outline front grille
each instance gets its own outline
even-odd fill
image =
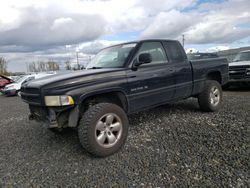
[[[233,67],[229,67],[229,75],[230,79],[241,79],[250,78],[250,75],[247,74],[247,68],[250,68],[250,66],[231,66]]]
[[[40,93],[40,90],[37,88],[23,87],[22,87],[21,91],[25,93]]]
[[[41,103],[40,90],[36,88],[24,87],[22,87],[21,90],[21,95],[23,100],[28,103],[34,105],[41,105]]]

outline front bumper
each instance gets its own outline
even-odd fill
[[[78,121],[73,121],[76,119],[71,117],[75,117],[78,118],[78,112],[77,107],[72,106],[62,107],[47,107],[41,106],[29,105],[30,112],[29,117],[30,120],[34,120],[38,122],[42,122],[44,124],[49,128],[57,128],[76,127],[77,125]]]
[[[40,108],[36,107],[35,108],[30,106],[30,109],[29,120],[34,120],[38,122],[40,122],[44,124],[49,128],[51,128],[60,127],[56,120],[56,117],[55,112],[54,112],[50,110],[46,111],[48,110],[44,108]]]

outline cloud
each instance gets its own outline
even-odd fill
[[[215,47],[211,47],[206,50],[208,52],[216,52],[230,49],[230,47],[228,46],[213,46]]]
[[[190,28],[194,24],[198,22],[199,18],[198,17],[195,21],[191,15],[192,14],[185,14],[180,12],[176,10],[172,10],[168,12],[162,12],[157,15],[153,21],[141,34],[141,38],[176,38]]]
[[[6,49],[3,51],[5,47],[0,47],[0,52],[1,50],[0,56],[4,56],[8,63],[8,69],[15,72],[26,72],[28,63],[44,61],[45,62],[51,60],[58,62],[63,68],[64,62],[67,61],[74,63],[76,62],[76,51],[80,51],[78,53],[79,62],[82,64],[86,64],[90,59],[92,57],[98,52],[102,49],[111,45],[112,45],[124,42],[125,41],[115,41],[99,40],[91,42],[87,42],[79,44],[72,45],[58,46],[49,48],[45,47],[43,49],[39,48],[39,50],[34,51],[30,52],[31,49],[23,47],[7,47],[15,50],[13,51],[19,51],[18,53],[14,53]]]
[[[150,15],[157,15],[158,13],[163,11],[166,12],[170,11],[174,9],[179,10],[181,10],[194,5],[196,1],[194,0],[157,0],[152,2],[152,0],[137,0],[137,2],[136,6],[141,7]]]
[[[97,38],[101,35],[105,33],[105,27],[106,21],[99,15],[90,15],[69,13],[57,12],[52,7],[48,7],[45,12],[45,10],[38,8],[31,7],[23,10],[19,18],[21,23],[16,28],[12,28],[8,30],[0,31],[1,38],[0,39],[0,45],[17,45],[29,46],[60,45],[71,44],[93,40]]]
[[[206,22],[197,24],[194,28],[186,32],[185,33],[187,37],[187,41],[189,41],[189,43],[196,43],[194,44],[201,43],[205,44],[208,43],[216,43],[218,44],[229,43],[248,37],[250,34],[250,29],[246,28],[241,28],[235,27],[234,23],[219,21],[215,21],[211,22],[210,21]]]
[[[140,35],[141,38],[177,38],[184,34],[186,38],[186,42],[190,44],[197,44],[216,43],[218,44],[229,43],[248,37],[250,34],[250,14],[249,10],[250,8],[250,4],[248,0],[230,0],[222,3],[205,3],[198,6],[197,9],[192,9],[188,11],[173,10],[160,12],[152,21]]]
[[[250,15],[249,8],[250,10],[250,5],[249,1],[245,0],[231,0],[220,4],[214,4],[208,3],[200,5],[199,11],[202,12],[207,11],[203,16],[203,18],[201,22],[197,24],[191,29],[186,32],[187,38],[190,42],[195,44],[200,43],[204,44],[207,43],[216,43],[218,44],[231,43],[244,38],[248,37],[250,34]],[[241,26],[245,25],[245,27]]]
[[[19,62],[25,68],[25,62],[30,62],[34,60],[54,58],[59,61],[63,61],[69,57],[75,58],[75,50],[79,48],[80,54],[88,56],[94,54],[104,47],[126,40],[127,34],[132,34],[141,39],[148,38],[163,38],[180,39],[181,35],[185,33],[186,44],[193,45],[202,45],[213,44],[213,46],[230,46],[230,43],[236,43],[242,45],[249,44],[250,28],[250,5],[249,0],[212,0],[208,1],[192,0],[128,0],[124,1],[120,0],[29,0],[9,0],[1,2],[0,11],[0,56],[6,56],[10,63],[10,70],[12,68],[11,64]],[[116,41],[103,40],[109,38]]]
[[[74,0],[70,1],[66,0],[40,0],[34,1],[30,0],[22,1],[17,1],[12,0],[2,3],[0,10],[0,45],[6,48],[15,46],[13,49],[24,51],[30,49],[36,50],[58,46],[94,41],[106,35],[116,34],[120,32],[139,32],[139,38],[177,38],[185,34],[187,43],[223,43],[235,41],[248,36],[250,26],[246,27],[241,27],[242,24],[249,24],[250,16],[249,10],[250,4],[247,0],[232,0],[216,3],[209,1],[211,3],[202,3],[195,0],[178,0],[174,1],[166,0],[156,0],[153,4],[151,0],[129,0],[125,1],[109,0],[102,1],[100,0]]]
[[[103,40],[100,40],[96,41],[86,43],[83,43],[78,46],[79,51],[80,51],[86,54],[92,54],[92,55],[97,53],[102,49],[112,45],[118,44],[123,42],[125,41],[111,41]]]

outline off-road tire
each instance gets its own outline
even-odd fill
[[[106,157],[115,153],[123,146],[126,140],[128,132],[129,122],[128,124],[128,119],[126,114],[122,108],[115,104],[109,103],[100,103],[90,107],[89,108],[84,114],[79,123],[78,130],[78,134],[80,142],[83,148],[88,152],[93,155],[97,157]],[[117,115],[120,119],[122,123],[122,132],[120,138],[115,145],[109,148],[105,148],[99,145],[97,141],[96,140],[96,125],[100,118],[107,113],[113,113]]]
[[[198,102],[201,109],[202,110],[207,112],[211,112],[218,111],[220,109],[222,102],[222,90],[221,86],[217,81],[209,80],[210,81],[206,81],[205,86],[203,90],[198,96]],[[211,98],[210,93],[213,88],[217,88],[219,92],[219,100],[218,104],[214,105],[211,102]]]

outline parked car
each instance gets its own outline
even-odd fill
[[[22,77],[26,75],[20,75],[18,76],[10,76],[8,77],[14,81],[12,82],[15,82],[21,78]]]
[[[229,63],[229,83],[227,84],[228,86],[232,84],[248,84],[250,87],[250,50],[246,51],[242,51],[237,54],[233,61],[234,62]]]
[[[15,82],[6,86],[5,87],[2,91],[2,93],[6,96],[12,96],[16,95],[20,96],[21,94],[21,88],[22,84],[26,83],[33,80],[41,78],[52,75],[54,74],[40,73],[42,74],[36,74],[23,76],[21,77]]]
[[[13,80],[3,75],[0,75],[0,90],[1,92],[3,88],[7,85],[13,82]]]
[[[171,102],[190,97],[197,97],[201,109],[210,112],[217,111],[221,107],[222,97],[221,85],[228,81],[228,63],[226,58],[217,58],[202,60],[198,60],[194,62],[188,60],[185,52],[179,41],[169,40],[142,40],[142,41],[120,44],[101,50],[88,65],[86,70],[77,71],[67,74],[58,74],[51,78],[45,78],[24,84],[21,90],[22,99],[29,104],[30,112],[29,119],[43,122],[47,122],[48,127],[53,131],[60,130],[67,127],[77,127],[80,141],[83,147],[90,153],[96,156],[103,157],[113,154],[124,144],[128,133],[128,119],[126,115],[148,109]]]
[[[195,53],[191,53],[187,54],[189,60],[197,60],[204,59],[213,58],[217,58],[219,57],[218,54],[214,53],[202,53],[199,52]]]

